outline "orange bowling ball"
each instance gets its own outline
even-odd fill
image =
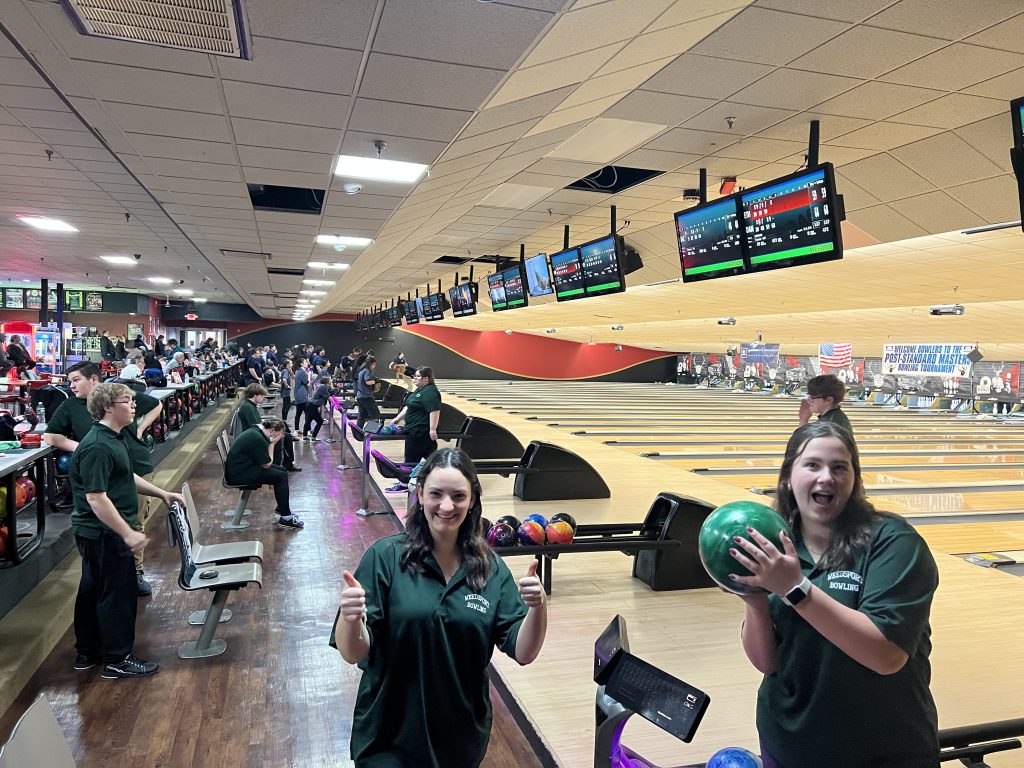
[[[553,544],[571,544],[574,537],[574,533],[572,527],[568,522],[562,521],[557,521],[547,525],[546,530],[547,542]]]

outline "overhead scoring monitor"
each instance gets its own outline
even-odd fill
[[[501,273],[504,289],[504,295],[507,309],[511,309],[526,306],[528,302],[521,266],[517,265],[504,271]]]
[[[737,197],[729,197],[700,205],[675,214],[675,224],[683,281],[690,282],[744,273],[747,269],[742,246],[742,230]]]
[[[623,278],[619,248],[619,239],[612,234],[579,246],[580,260],[583,270],[586,296],[590,296],[621,292],[625,290],[625,282]]]
[[[525,267],[529,296],[537,297],[551,294],[553,290],[546,253],[542,253],[525,260]]]
[[[453,317],[469,316],[476,314],[476,305],[470,283],[463,283],[448,290]]]
[[[554,288],[557,301],[568,301],[585,297],[585,285],[582,267],[578,248],[571,248],[554,254],[549,257]]]
[[[502,311],[508,308],[507,303],[502,272],[487,276],[488,293],[491,303],[493,311]]]
[[[420,320],[417,308],[417,299],[402,302],[406,324],[418,324]]]

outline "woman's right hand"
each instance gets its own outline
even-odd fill
[[[366,609],[365,591],[352,573],[346,570],[343,575],[346,586],[342,593],[340,609],[341,615],[345,622],[354,623],[365,619]]]

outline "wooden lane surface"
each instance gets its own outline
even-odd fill
[[[877,455],[870,457],[870,463],[862,461],[862,471],[884,471],[886,467],[900,467],[899,471],[924,471],[943,468],[998,469],[1024,468],[1024,455],[1008,456],[995,453],[988,455],[980,455],[974,452],[952,453],[941,455],[914,458],[914,456],[896,452],[886,455]],[[701,459],[657,459],[690,470],[711,468],[710,476],[721,477],[739,471],[745,471],[751,474],[777,474],[781,463],[778,457],[761,458]]]
[[[693,745],[682,745],[643,721],[629,723],[623,740],[652,761],[668,765],[705,761],[711,753],[728,744],[757,748],[753,716],[758,676],[742,654],[738,634],[742,613],[738,599],[715,590],[656,593],[630,577],[630,561],[615,552],[560,556],[554,571],[554,592],[550,605],[548,642],[539,660],[526,669],[498,658],[495,664],[563,766],[592,766],[594,686],[591,680],[593,641],[617,611],[627,618],[633,652],[710,693],[714,701]],[[1024,580],[967,564],[936,549],[942,581],[931,617],[934,630],[933,685],[943,728],[1019,716],[1015,701],[991,692],[1017,689],[1024,681],[1024,652],[1018,620],[1024,605]],[[459,402],[445,393],[445,398],[472,414],[502,422],[524,441],[538,434],[532,422],[517,422],[510,415]],[[942,544],[941,532],[956,529],[953,540],[983,526],[923,526],[922,533]],[[1007,543],[1024,534],[1024,524],[997,525]],[[1021,764],[1013,754],[992,756],[992,766]],[[676,485],[675,477],[667,467],[656,488]],[[584,456],[600,445],[581,445]],[[572,436],[557,435],[551,439],[558,444]],[[678,491],[688,490],[680,478]]]
[[[917,530],[925,539],[933,550],[955,555],[982,552],[1004,551],[1024,548],[1024,521],[1005,521],[1003,522],[976,522],[961,524],[928,525],[918,526]]]
[[[1005,483],[1014,483],[1018,485],[1024,483],[1024,465],[1018,468],[990,468],[970,470],[942,469],[929,471],[925,468],[918,468],[913,471],[862,471],[862,478],[869,496],[874,488],[898,488],[917,489],[926,491],[933,490],[935,486],[945,487],[956,483],[965,491],[972,491],[971,485]],[[774,488],[778,470],[769,474],[758,473],[735,475],[709,475],[715,478],[742,488]]]

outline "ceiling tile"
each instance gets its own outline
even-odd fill
[[[697,156],[683,153],[662,151],[647,149],[638,149],[628,154],[616,161],[618,165],[637,168],[645,168],[653,170],[669,171],[677,169],[689,164],[699,159]]]
[[[461,135],[466,137],[493,130],[502,126],[526,121],[534,118],[538,119],[550,112],[572,91],[572,86],[566,86],[562,88],[498,106],[485,109],[477,113]]]
[[[315,127],[241,118],[233,118],[231,122],[236,140],[241,145],[268,147],[286,147],[299,151],[332,153],[337,149],[340,138],[340,131],[336,129]]]
[[[819,141],[826,142],[832,140],[839,136],[870,124],[869,120],[864,119],[821,114],[813,112],[804,112],[760,131],[758,136],[774,139],[807,142],[809,135],[809,124],[811,120],[819,120]]]
[[[911,125],[884,121],[872,124],[831,140],[828,146],[838,146],[874,150],[886,150],[912,143],[940,132],[940,128]]]
[[[793,110],[804,110],[860,85],[861,81],[855,79],[792,69],[779,69],[769,74],[731,97],[731,101],[762,106],[768,106]]]
[[[602,76],[594,76],[578,86],[556,109],[564,109],[593,101],[613,95],[619,95],[627,93],[638,87],[642,83],[652,74],[661,69],[670,59],[660,59],[648,64],[627,69]]]
[[[369,3],[347,3],[342,14],[337,6],[313,0],[290,0],[286,3],[272,2],[247,3],[246,7],[251,33],[255,36],[275,37],[280,39],[336,46],[361,50],[365,47],[376,5]]]
[[[718,99],[724,99],[773,70],[767,65],[703,56],[689,53],[681,56],[662,70],[642,86],[647,90]]]
[[[279,86],[317,92],[349,95],[352,91],[362,56],[362,51],[274,39],[269,37],[254,37],[251,43],[251,60],[216,57],[218,70],[222,79]]]
[[[415,59],[406,57],[374,53],[370,55],[360,86],[359,96],[454,109],[476,111],[504,75],[504,71]]]
[[[1008,149],[1008,137],[1012,135],[1011,118],[1007,111],[989,118],[958,128],[953,131],[974,148],[1004,171],[1011,170],[1010,159]]]
[[[104,106],[122,131],[185,138],[227,142],[231,140],[226,119],[220,114],[201,113],[108,101]]]
[[[1024,67],[1024,55],[959,43],[955,43],[882,76],[885,81],[914,86],[956,91],[1016,69]]]
[[[848,25],[841,22],[786,13],[755,7],[748,7],[693,48],[693,52],[737,60],[779,65],[783,65],[804,54],[847,29]]]
[[[756,133],[793,116],[794,112],[766,107],[726,102],[721,102],[682,124],[686,128],[709,131],[733,132],[736,139]],[[730,126],[730,118],[734,119]]]
[[[350,97],[331,94],[316,94],[295,89],[225,80],[222,85],[231,117],[246,117],[284,123],[293,123],[330,128],[340,125],[347,111]]]
[[[819,0],[756,0],[756,6],[843,21],[855,22],[864,20],[891,4],[892,0],[845,0],[840,3],[823,3]]]
[[[975,2],[970,4],[969,10],[962,4],[945,0],[902,0],[869,19],[871,25],[942,38],[950,40],[956,40],[993,25],[1019,12],[1020,8],[1016,3],[999,0],[992,2]]]
[[[374,142],[382,138],[386,139],[387,146],[384,157],[390,159],[427,164],[432,164],[446,147],[446,142],[431,141],[390,135],[381,135],[377,133],[362,133],[351,130],[346,132],[340,153],[366,157],[375,156]]]
[[[968,93],[1010,101],[1020,97],[1024,80],[1024,69],[1018,69],[977,84],[964,90]]]
[[[1021,14],[991,27],[966,39],[965,42],[1000,49],[1024,53],[1024,14]]]
[[[1002,170],[953,133],[948,132],[895,149],[890,153],[898,160],[940,188],[1000,175]]]
[[[642,90],[638,89],[629,94],[604,113],[604,117],[627,119],[634,119],[638,116],[642,116],[644,121],[669,125],[675,125],[683,122],[713,105],[713,100]]]
[[[487,104],[488,109],[582,82],[587,79],[624,46],[622,42],[589,51],[572,57],[531,67],[520,68],[510,74],[498,91]]]
[[[844,206],[847,212],[850,212],[879,204],[881,201],[874,197],[845,177],[838,170],[835,175],[837,192],[843,196],[844,200]]]
[[[869,82],[816,106],[815,112],[875,120],[881,120],[908,109],[944,95],[942,91],[919,88],[875,81]]]
[[[219,113],[222,107],[216,79],[209,77],[203,77],[103,63],[82,61],[76,64],[82,78],[87,79],[92,96],[104,101],[108,100],[209,113]]]
[[[880,200],[887,201],[928,192],[934,188],[932,184],[887,154],[881,154],[846,165],[843,169],[843,175]]]
[[[391,135],[448,142],[453,138],[472,116],[472,112],[430,107],[386,101],[358,98],[349,123],[349,130],[380,134],[384,137]]]
[[[1006,104],[998,100],[958,93],[954,93],[893,116],[889,119],[894,122],[931,126],[950,129],[1006,111]]]
[[[1016,178],[1011,174],[1004,174],[998,177],[976,181],[946,188],[945,192],[989,223],[996,223],[1019,220],[1021,212],[1019,204]]]
[[[986,223],[983,219],[940,190],[899,200],[889,203],[893,209],[928,232],[938,232],[977,226]]]
[[[932,52],[946,44],[941,40],[896,31],[864,26],[857,26],[829,41],[794,61],[791,66],[795,68],[868,79],[876,77]]]
[[[722,149],[717,154],[725,157],[760,161],[762,163],[775,161],[801,151],[806,151],[806,143],[802,145],[798,142],[782,141],[757,137],[747,137]]]

